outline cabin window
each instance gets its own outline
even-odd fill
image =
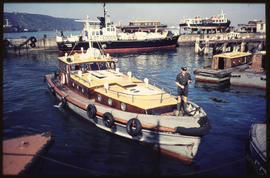
[[[115,69],[115,67],[116,67],[114,62],[110,62],[110,67],[111,69]]]
[[[103,35],[103,33],[104,32],[100,31],[100,35]]]
[[[224,69],[224,58],[219,58],[218,61],[218,69]]]
[[[99,70],[98,66],[96,62],[92,63],[90,63],[90,66],[91,70]]]
[[[265,69],[265,55],[262,55],[262,59],[261,68]]]
[[[115,31],[115,29],[113,28],[111,28],[111,31]]]
[[[95,34],[94,30],[92,33],[92,36],[96,35]]]
[[[96,35],[98,36],[99,35],[99,31],[96,31]]]
[[[107,28],[108,33],[110,30],[110,28]]]
[[[107,68],[106,62],[100,62],[99,64],[100,70],[106,70]]]
[[[80,69],[80,66],[78,65],[71,65],[71,71],[78,70]]]

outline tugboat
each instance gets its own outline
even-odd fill
[[[231,74],[234,71],[242,71],[248,68],[249,66],[250,61],[251,63],[252,54],[248,52],[238,52],[234,51],[232,52],[219,54],[213,56],[212,62],[211,66],[206,66],[202,68],[196,69],[194,71],[195,77],[195,81],[198,82],[204,82],[222,84],[230,84],[230,80]]]
[[[85,54],[82,50],[81,54],[66,55],[58,58],[59,64],[59,71],[54,73],[45,75],[45,80],[51,93],[60,101],[59,106],[66,107],[70,109],[85,119],[89,121],[98,127],[113,134],[148,144],[159,149],[163,152],[187,162],[191,163],[195,156],[199,147],[201,137],[209,133],[210,125],[207,116],[203,108],[190,101],[187,102],[187,106],[182,114],[175,116],[177,104],[176,97],[165,91],[165,88],[161,89],[156,85],[150,84],[149,79],[145,78],[143,81],[133,76],[131,72],[123,73],[116,66],[117,59],[111,58],[109,54],[105,55],[100,53],[100,50],[93,48],[91,43],[88,43],[90,47]]]
[[[132,52],[153,50],[157,49],[166,48],[173,48],[177,47],[179,35],[174,35],[171,31],[167,31],[157,32],[159,31],[151,32],[146,32],[140,31],[132,33],[126,33],[119,31],[115,25],[110,21],[107,11],[104,3],[104,17],[98,17],[99,21],[90,21],[88,16],[86,20],[75,20],[84,23],[84,27],[82,31],[82,35],[76,36],[65,37],[63,33],[59,36],[56,36],[56,42],[58,46],[59,51],[63,54],[67,52],[71,52],[72,53],[76,52],[80,52],[82,47],[84,49],[84,53],[89,47],[89,39],[93,43],[93,47],[101,50],[105,53],[121,53]]]

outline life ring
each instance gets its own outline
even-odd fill
[[[61,85],[64,85],[65,83],[65,76],[63,72],[61,75],[61,80],[60,78],[61,82]]]
[[[96,117],[96,113],[97,111],[95,105],[91,104],[89,104],[87,108],[87,114],[89,118],[95,118]]]
[[[103,117],[102,115],[104,125],[109,128],[111,128],[114,124],[114,120],[112,114],[108,112],[107,112],[105,113],[104,113]]]
[[[131,135],[132,136],[136,136],[141,133],[142,128],[141,124],[139,120],[135,118],[133,118],[129,120],[126,126],[127,133]]]

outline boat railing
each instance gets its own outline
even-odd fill
[[[163,85],[159,84],[156,80],[147,78],[149,80],[149,84],[151,84],[156,87],[161,89],[163,91],[169,93],[169,95],[172,95],[172,89],[170,89],[170,88]],[[141,76],[137,74],[135,77],[141,80],[145,79]]]
[[[172,97],[174,98],[176,97],[172,95],[172,91],[171,89],[167,87],[157,83],[156,81],[152,79],[148,79],[148,84],[150,84],[155,87],[160,89],[162,91],[156,94],[151,94],[151,96],[161,96],[159,97],[154,97],[151,99],[147,98],[147,100],[159,100],[161,104],[165,99]],[[113,89],[107,89],[103,86],[100,88],[104,88],[107,93],[109,91],[116,94],[117,98],[122,97],[120,96],[127,97],[131,97],[132,102],[135,102],[135,98],[137,100],[145,100],[144,96],[149,96],[149,94],[139,94],[141,95],[135,94],[127,93],[111,90]],[[91,82],[87,80],[84,79],[78,75],[72,75],[79,80],[80,80],[90,85],[91,87]],[[140,79],[143,77],[137,77],[136,75],[136,78]],[[165,96],[163,96],[167,94],[169,95]]]
[[[104,88],[107,94],[108,91],[113,93],[116,94],[117,98],[124,97],[131,97],[132,104],[133,103],[134,103],[136,99],[136,101],[140,100],[144,100],[145,102],[145,100],[149,101],[150,100],[159,100],[161,104],[165,99],[167,99],[173,97],[175,97],[171,95],[167,96],[163,96],[166,94],[168,94],[168,93],[163,91],[163,92],[156,94],[154,94],[150,95],[150,96],[160,96],[160,97],[149,99],[150,98],[145,99],[146,96],[149,96],[149,95],[140,95],[126,93],[117,91],[110,89],[108,89]]]

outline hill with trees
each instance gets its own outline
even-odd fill
[[[21,27],[19,28],[29,29],[37,31],[48,31],[63,30],[68,31],[68,30],[72,31],[77,30],[81,30],[83,27],[83,23],[73,21],[76,19],[66,18],[58,18],[46,15],[35,14],[21,13],[15,13],[17,12],[11,13],[5,12],[4,14],[4,20],[3,24],[6,25],[6,21],[5,19],[8,19],[8,24],[14,26]]]

